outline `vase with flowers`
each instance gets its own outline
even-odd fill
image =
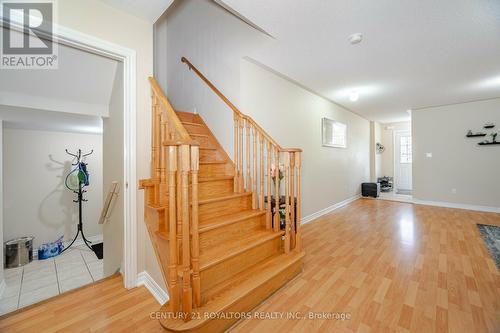
[[[284,176],[284,165],[279,163],[278,168],[275,164],[271,164],[270,174],[275,191],[272,193],[279,193],[278,198],[274,199],[280,201],[280,194],[281,196],[280,189],[281,181],[283,180]],[[282,208],[280,204],[279,206],[280,206],[279,210],[280,220],[280,229],[284,229],[285,227],[285,208]],[[278,182],[276,182],[276,177],[278,177]],[[276,191],[276,187],[277,185],[277,189]]]

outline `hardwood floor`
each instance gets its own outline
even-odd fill
[[[350,320],[320,319],[315,320],[253,319],[241,321],[230,332],[479,332],[500,332],[500,275],[477,230],[476,223],[500,225],[500,214],[485,213],[385,201],[362,199],[302,227],[303,243],[306,252],[304,272],[254,310],[256,312],[326,313],[339,312],[350,316]],[[163,331],[156,320],[150,319],[150,313],[159,309],[159,305],[143,287],[128,291],[122,288],[120,278],[113,278],[102,283],[83,289],[13,315],[0,319],[0,332],[158,332]]]

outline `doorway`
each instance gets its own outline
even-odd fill
[[[394,159],[395,163],[394,172],[395,194],[412,195],[412,140],[411,131],[405,130],[401,131],[395,131],[394,136]]]

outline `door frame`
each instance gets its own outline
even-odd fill
[[[393,160],[394,164],[393,166],[394,182],[394,186],[393,190],[395,194],[396,193],[398,188],[397,186],[399,178],[397,174],[396,170],[399,169],[398,162],[397,153],[398,151],[397,146],[397,142],[396,137],[397,139],[398,134],[405,133],[409,133],[412,138],[412,130],[410,129],[401,129],[399,130],[394,130],[393,133]],[[412,177],[412,185],[410,190],[413,190],[413,170],[412,170],[411,179]],[[413,169],[413,157],[413,153],[412,155],[412,167],[411,169]],[[413,139],[412,141],[412,152],[413,150]]]
[[[137,286],[137,253],[138,249],[137,230],[137,201],[136,138],[136,111],[137,107],[136,98],[136,87],[137,83],[136,72],[136,51],[78,31],[53,23],[53,40],[54,42],[119,61],[123,63],[123,70],[124,84],[123,88],[124,108],[123,138],[124,146],[124,177],[123,181],[124,205],[123,274],[124,286],[129,289]],[[10,28],[23,33],[23,24],[11,19]],[[4,26],[4,20],[0,17],[0,24]]]

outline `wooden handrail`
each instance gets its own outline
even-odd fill
[[[149,77],[149,81],[151,86],[151,88],[154,93],[159,100],[168,116],[169,119],[173,124],[179,135],[181,140],[192,141],[188,133],[182,124],[175,111],[160,87],[154,77]]]
[[[209,80],[186,58],[182,56],[181,62],[186,64],[190,70],[192,70],[225,102],[233,111],[237,115],[246,121],[257,129],[264,138],[270,142],[282,152],[289,151],[299,152],[303,151],[299,148],[290,148],[284,149],[263,129],[249,116],[245,115]]]

